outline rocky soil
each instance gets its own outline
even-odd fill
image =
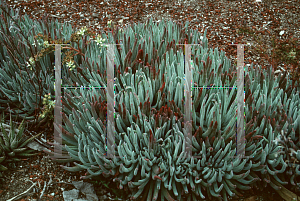
[[[272,50],[271,38],[275,37],[278,41],[293,37],[299,39],[300,34],[299,27],[299,16],[300,10],[299,1],[295,0],[289,1],[263,1],[259,3],[253,0],[231,1],[224,0],[218,1],[198,0],[178,2],[174,1],[142,1],[138,3],[129,0],[117,1],[78,1],[74,0],[62,1],[55,0],[33,1],[6,1],[11,7],[20,9],[20,14],[27,13],[32,19],[39,19],[45,12],[62,22],[67,21],[73,24],[75,29],[86,26],[96,30],[108,30],[107,21],[112,20],[122,27],[126,26],[130,20],[144,22],[151,16],[157,20],[170,19],[179,22],[191,21],[191,26],[203,33],[204,28],[208,28],[208,38],[210,47],[217,47],[225,51],[227,56],[236,64],[236,47],[228,44],[235,43],[253,43],[249,46],[245,46],[245,64],[254,63],[267,68],[270,64],[267,58],[260,55],[256,50],[257,45],[262,45],[267,55],[271,56]],[[121,200],[126,200],[126,192],[118,190],[114,184],[110,183],[106,186],[100,182],[79,179],[85,172],[74,173],[63,170],[58,163],[51,161],[44,152],[40,151],[38,155],[17,163],[6,171],[0,185],[0,200],[19,201],[42,200],[40,201],[55,200],[59,201],[68,200],[104,200],[114,200],[115,194],[124,195]],[[266,189],[262,192],[248,192],[244,194],[244,200],[283,200],[273,189]],[[44,135],[39,138],[40,142],[53,142],[53,126],[49,126],[49,130],[43,131]],[[282,67],[281,71],[290,70],[290,66],[280,60],[274,68]],[[41,146],[37,141],[29,146],[41,151]],[[72,164],[62,164],[68,166],[75,166]],[[25,133],[30,136],[29,132]]]

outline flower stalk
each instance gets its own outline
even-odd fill
[[[91,36],[92,36],[94,40],[96,38],[97,45],[100,45],[100,47],[107,46],[102,44],[105,42],[105,39],[102,39],[101,36],[96,34],[89,29],[85,27],[84,27],[77,31],[78,32],[72,34],[70,40],[66,41],[67,45],[71,42],[76,42],[78,46],[78,49],[75,48],[71,46],[72,47],[62,47],[62,51],[65,52],[65,50],[70,50],[66,52],[66,56],[63,60],[62,63],[67,65],[71,72],[75,67],[74,60],[73,58],[77,55],[82,55],[85,59],[85,55],[79,47],[79,41],[84,34]],[[28,68],[29,66],[32,71],[32,67],[35,63],[35,61],[38,61],[41,57],[45,56],[45,55],[55,51],[55,49],[53,46],[49,45],[49,43],[54,44],[58,44],[62,43],[61,39],[59,40],[52,40],[51,37],[45,36],[40,33],[35,36],[35,38],[38,42],[39,45],[43,45],[43,49],[37,53],[34,57],[30,57],[29,62],[26,63]],[[72,51],[76,51],[78,53],[73,54],[72,55]],[[90,44],[90,38],[88,42],[87,40],[87,44]],[[111,20],[108,24],[109,25],[111,24]],[[36,46],[35,42],[32,45]]]

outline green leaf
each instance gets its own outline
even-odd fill
[[[28,149],[26,147],[24,148],[13,149],[14,152],[17,153],[22,152]]]
[[[42,134],[42,132],[28,139],[19,146],[20,148],[24,146],[28,143]]]
[[[2,156],[1,158],[0,156],[0,163],[4,161],[5,157],[6,156]]]
[[[80,171],[85,169],[86,168],[82,168],[77,166],[72,167],[68,167],[61,165],[59,166],[66,170],[71,172],[75,172]]]
[[[1,125],[3,137],[6,147],[10,147],[10,143],[9,138],[7,133],[3,127],[2,122]],[[2,142],[3,144],[3,141]]]
[[[0,171],[7,171],[5,170],[9,169],[4,166],[0,164]]]
[[[24,156],[29,157],[34,156],[40,153],[29,154],[25,153],[19,153],[18,156]]]

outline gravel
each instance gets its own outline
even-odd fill
[[[300,6],[298,0],[284,1],[280,0],[256,2],[255,0],[229,1],[222,0],[218,1],[198,0],[175,2],[177,1],[132,1],[128,0],[118,1],[77,1],[73,0],[63,1],[52,1],[48,0],[38,1],[8,1],[9,6],[20,10],[20,15],[25,13],[34,19],[40,19],[45,12],[60,22],[69,22],[73,24],[73,28],[78,29],[85,26],[97,32],[101,30],[108,31],[107,21],[111,20],[117,23],[124,29],[131,21],[138,22],[145,22],[149,17],[153,17],[156,21],[171,19],[176,22],[183,23],[188,20],[191,28],[198,29],[202,34],[207,27],[207,36],[210,47],[225,51],[235,66],[237,54],[236,46],[228,44],[245,44],[249,43],[253,45],[245,45],[244,64],[255,63],[265,68],[271,65],[266,58],[254,51],[258,44],[263,46],[269,57],[273,50],[271,42],[272,36],[279,41],[293,37],[299,39]],[[51,161],[43,151],[36,156],[32,157],[28,160],[19,162],[4,173],[4,179],[0,184],[0,200],[16,200],[20,201],[41,200],[71,200],[77,196],[77,200],[92,200],[97,198],[104,201],[113,199],[112,186],[107,188],[101,184],[90,185],[91,179],[83,180],[84,184],[75,182],[82,182],[81,176],[86,173],[82,171],[74,173],[63,170],[58,163]],[[43,132],[45,140],[53,143],[53,128]],[[280,60],[273,68],[283,67],[289,71],[289,66]],[[28,190],[28,194],[12,199],[12,198]],[[249,28],[247,32],[238,32],[242,28]],[[260,39],[259,43],[254,40],[254,35]],[[65,163],[62,165],[71,166]]]

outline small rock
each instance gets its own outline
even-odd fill
[[[252,196],[244,199],[244,201],[255,201],[257,196],[255,195],[256,196]]]
[[[63,197],[65,201],[72,201],[73,199],[77,199],[79,194],[79,190],[75,189],[68,191],[64,191],[63,193]]]
[[[98,18],[99,18],[100,15],[96,13],[92,13],[92,16]]]

